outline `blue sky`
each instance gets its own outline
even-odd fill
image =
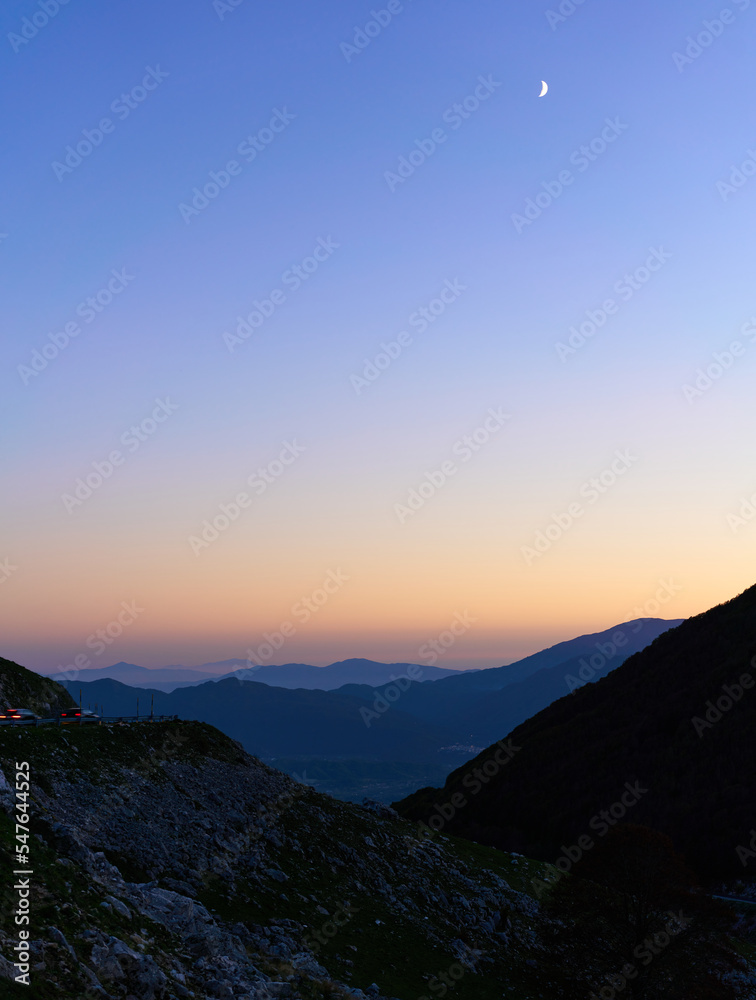
[[[752,584],[753,527],[733,531],[726,518],[756,487],[750,422],[754,344],[739,332],[755,311],[752,246],[756,179],[724,194],[717,186],[756,149],[751,61],[756,14],[744,0],[718,25],[722,6],[701,2],[627,5],[587,0],[557,24],[544,4],[409,0],[356,56],[342,50],[384,5],[241,2],[229,11],[208,2],[112,5],[63,4],[45,25],[38,2],[4,4],[2,15],[4,109],[0,214],[3,308],[4,551],[15,569],[0,591],[9,655],[32,666],[55,666],[124,600],[142,596],[147,610],[112,653],[148,665],[238,655],[332,568],[349,566],[352,582],[282,656],[319,663],[353,654],[406,660],[457,611],[477,612],[479,624],[449,653],[448,666],[492,665],[581,631],[608,627],[655,591],[659,578],[675,574],[682,591],[665,616],[692,614]],[[209,550],[194,554],[187,539],[293,438],[307,450]],[[631,473],[530,565],[522,552],[616,452],[630,447],[639,454]],[[490,407],[505,407],[512,421],[405,524],[395,509],[484,420]],[[81,506],[69,511],[61,498],[166,396],[178,408]],[[77,307],[125,269],[129,282],[38,375],[27,374],[33,354],[77,317]],[[276,288],[287,298],[253,335],[230,351],[222,335]],[[554,346],[611,297],[618,311],[566,362]],[[682,387],[739,337],[744,352],[701,396],[686,400]],[[404,330],[413,340],[374,382],[357,393],[353,378]],[[440,127],[447,139],[394,191],[385,176]],[[240,166],[225,188],[188,222],[179,210],[232,159]],[[567,169],[573,181],[520,233],[512,218]],[[408,321],[448,283],[465,288],[424,333]],[[105,117],[111,129],[69,174],[53,166]],[[338,245],[297,290],[281,280],[319,244]],[[626,301],[615,288],[661,247],[668,258]],[[237,150],[279,114],[288,123],[250,163]],[[448,110],[474,93],[484,79],[491,94],[455,129]],[[577,149],[600,138],[610,121],[617,137],[583,170]],[[699,55],[686,64],[673,56],[707,29]],[[12,38],[35,15],[40,27],[25,45]],[[125,116],[120,96],[133,91],[135,106]]]

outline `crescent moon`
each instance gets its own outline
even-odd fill
[[[539,93],[539,97],[541,97],[545,96],[548,91],[548,84],[544,81],[542,81],[542,89],[540,95]]]

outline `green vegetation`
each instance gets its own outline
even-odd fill
[[[62,770],[71,777],[77,771],[94,783],[105,783],[124,768],[138,768],[158,781],[165,780],[159,762],[179,755],[185,762],[200,765],[208,759],[229,763],[241,763],[245,755],[239,745],[213,727],[202,722],[164,722],[104,725],[86,724],[50,725],[42,727],[0,727],[0,765],[5,773],[19,759],[28,760],[35,781],[43,788],[51,773]]]
[[[30,709],[40,716],[47,716],[74,704],[73,699],[62,686],[37,674],[14,662],[0,657],[0,709],[10,707],[21,707]]]
[[[254,964],[276,980],[297,975],[297,994],[307,1000],[342,1000],[342,982],[364,989],[376,981],[384,995],[408,1000],[429,997],[451,1000],[532,1000],[544,996],[567,996],[572,981],[566,944],[537,904],[534,880],[551,881],[555,869],[549,864],[442,833],[425,842],[419,838],[417,824],[326,797],[303,784],[291,784],[264,765],[247,757],[236,742],[204,723],[169,722],[132,725],[0,729],[0,766],[11,781],[17,760],[29,760],[33,782],[46,796],[93,785],[99,791],[87,802],[107,801],[110,786],[132,790],[129,810],[158,782],[170,810],[188,807],[199,826],[220,817],[222,826],[208,866],[194,872],[200,888],[187,890],[229,928],[241,921],[255,933],[295,922],[289,930],[297,941],[304,926],[304,940],[328,974],[302,977],[288,959],[269,952],[253,953]],[[73,959],[49,930],[55,926],[85,962],[89,946],[82,932],[93,927],[146,955],[179,956],[187,949],[166,927],[140,916],[137,923],[102,905],[102,888],[72,862],[34,838],[34,932],[53,953],[56,985],[35,978],[35,997],[79,1000],[82,994]],[[171,866],[181,844],[172,842],[172,820],[153,809],[155,843],[165,864],[141,856],[129,835],[93,845],[131,881],[155,880],[170,889],[174,878],[190,878]],[[0,929],[12,937],[13,829],[10,818],[0,811],[0,873],[3,915]],[[596,892],[588,882],[570,877],[553,882],[561,891],[578,882],[587,888],[580,898],[588,948],[592,940],[594,918],[601,920],[607,942],[611,900],[596,914]],[[241,777],[252,778],[252,787],[280,788],[258,808],[250,805],[245,826],[223,826],[239,818]],[[753,963],[755,946],[748,933],[733,934],[732,949]],[[55,817],[53,801],[48,817],[40,806],[33,821],[44,835]],[[475,972],[459,959],[478,951]],[[485,919],[500,936],[497,940],[482,924]],[[11,986],[5,996],[28,996]],[[182,765],[178,772],[164,765],[171,762]],[[97,808],[91,805],[91,820],[98,821]]]
[[[281,844],[267,843],[267,858],[288,876],[284,884],[273,878],[239,881],[232,896],[223,880],[211,877],[200,895],[204,904],[230,922],[240,920],[262,924],[289,918],[310,927],[309,942],[333,977],[364,989],[370,982],[379,982],[384,993],[409,1000],[428,995],[430,981],[462,968],[454,952],[433,942],[433,937],[458,938],[471,947],[477,944],[475,932],[460,926],[452,929],[444,905],[424,898],[422,884],[402,884],[401,903],[413,899],[423,914],[422,921],[397,911],[397,906],[370,892],[359,879],[359,865],[349,858],[349,847],[356,848],[367,864],[371,864],[364,840],[376,836],[373,816],[349,804],[323,798],[303,789],[295,804],[282,815],[275,829]],[[534,996],[549,976],[558,982],[560,970],[546,955],[519,942],[508,948],[503,943],[499,952],[476,973],[466,971],[457,984],[450,978],[449,1000],[495,1000]],[[436,867],[432,891],[440,897],[450,899],[466,891],[465,879],[475,872],[477,884],[497,890],[492,872],[531,893],[530,878],[544,875],[545,864],[503,854],[491,848],[443,837],[438,839],[448,862]],[[405,856],[425,850],[411,828],[401,821],[388,821],[387,834],[394,848],[400,843]],[[310,816],[313,808],[320,814],[315,824]],[[502,928],[509,915],[504,909],[501,916]],[[336,930],[333,916],[345,922]],[[527,964],[527,958],[538,965],[537,969]]]
[[[79,959],[88,959],[86,946],[79,936],[84,927],[96,926],[105,933],[119,936],[140,952],[149,943],[156,942],[168,950],[177,945],[163,927],[141,916],[137,929],[113,910],[103,908],[101,891],[73,862],[63,858],[37,838],[31,838],[32,871],[31,882],[31,929],[33,938],[47,938],[50,926],[56,927],[75,950]],[[0,904],[3,930],[12,937],[15,931],[12,915],[18,902],[13,887],[18,877],[12,873],[18,866],[15,860],[15,827],[13,819],[0,809]],[[33,995],[36,1000],[81,1000],[81,982],[74,972],[72,959],[62,946],[48,943],[56,952],[56,982],[38,974],[33,976]],[[2,994],[3,999],[30,998],[29,988],[2,979]]]

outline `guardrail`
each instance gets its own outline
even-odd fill
[[[52,718],[22,719],[13,720],[7,719],[0,720],[0,726],[38,727],[45,725],[81,725],[124,724],[175,721],[179,721],[179,717],[175,715],[143,715],[139,716],[126,716],[100,717],[94,718],[90,716],[70,717],[66,718],[56,717]]]

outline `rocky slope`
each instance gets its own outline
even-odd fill
[[[563,921],[551,909],[546,881],[559,885],[560,873],[551,866],[425,830],[377,804],[355,805],[327,797],[250,757],[239,744],[204,723],[142,723],[132,725],[0,728],[0,997],[73,1000],[212,1000],[348,1000],[432,1000],[526,1000],[585,997],[584,982],[600,990],[615,963],[573,958]],[[14,982],[19,927],[13,921],[19,901],[17,806],[24,799],[11,788],[20,763],[27,763],[31,778],[30,825],[30,988]],[[754,931],[751,920],[736,941],[721,952],[732,990],[705,995],[751,1000],[756,989]],[[665,1000],[694,1000],[686,988],[664,994]],[[583,916],[593,928],[590,903]]]
[[[14,662],[0,657],[0,708],[17,707],[29,708],[41,716],[48,716],[63,708],[74,704],[73,698],[61,685],[38,675]]]
[[[144,723],[133,726],[72,727],[0,732],[0,764],[4,777],[0,794],[0,873],[5,894],[0,935],[0,976],[13,977],[12,946],[18,936],[10,917],[14,866],[11,816],[16,760],[29,761],[32,778],[32,978],[35,998],[234,998],[389,996],[409,1000],[453,986],[455,998],[529,997],[551,977],[550,958],[539,938],[539,904],[522,889],[539,870],[525,861],[472,845],[419,839],[416,828],[380,805],[366,808],[332,800],[260,763],[215,729],[200,723]],[[7,980],[3,996],[29,996]]]

